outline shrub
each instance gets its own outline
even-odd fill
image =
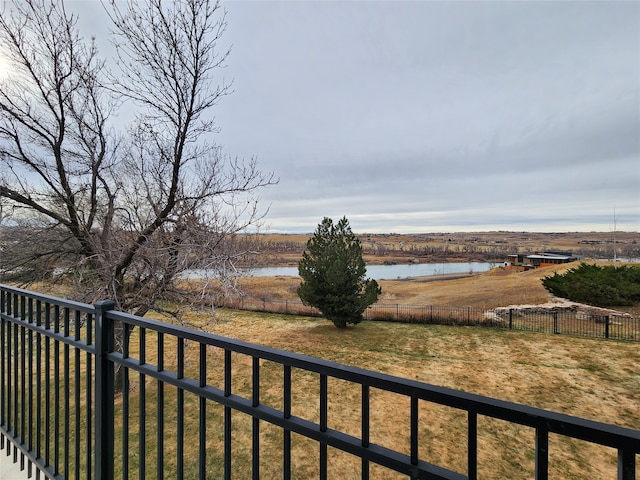
[[[573,268],[562,274],[555,273],[542,279],[543,286],[554,295],[574,301],[602,307],[633,305],[640,302],[640,266],[633,265],[613,266],[600,266],[593,264],[581,263],[577,268]]]

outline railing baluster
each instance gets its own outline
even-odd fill
[[[11,392],[10,388],[11,382],[11,337],[10,333],[12,323],[3,319],[2,318],[1,323],[2,344],[1,347],[3,361],[0,367],[0,376],[3,382],[0,386],[2,393],[0,400],[0,412],[2,424],[7,426],[8,431],[11,427]],[[11,295],[7,292],[2,299],[2,310],[10,316],[11,308]],[[7,456],[10,452],[10,440],[5,441],[5,435],[0,436],[1,446],[4,450],[6,444]],[[5,455],[1,451],[0,455]]]
[[[255,480],[259,480],[260,476],[260,419],[254,416],[252,419],[252,478]],[[252,406],[257,408],[260,404],[260,358],[254,356],[252,359]]]
[[[54,457],[53,459],[54,475],[60,473],[60,465],[59,461],[60,455],[60,442],[56,439],[60,439],[60,380],[59,376],[60,372],[60,343],[58,340],[54,340],[54,382],[54,413],[53,411],[54,418],[53,422],[54,432]],[[59,333],[60,329],[60,305],[54,305],[54,317],[53,321],[54,325],[54,333]]]
[[[164,383],[161,379],[157,379],[157,428],[156,433],[157,453],[156,457],[157,465],[157,473],[156,478],[159,480],[163,480],[164,476]],[[158,360],[157,371],[160,372],[164,371],[164,334],[158,331],[157,338],[157,344]]]
[[[199,463],[198,468],[200,480],[206,480],[206,399],[202,396],[200,396],[199,401],[199,452],[198,457]],[[204,388],[206,385],[207,364],[206,359],[206,344],[200,342],[199,347],[199,384],[200,388]]]
[[[537,427],[535,433],[535,480],[547,480],[548,476],[548,437],[549,431],[545,428]]]
[[[28,350],[28,368],[27,372],[28,382],[28,405],[27,422],[28,426],[27,431],[27,439],[28,437],[27,447],[29,451],[33,451],[34,447],[33,436],[34,416],[33,407],[33,403],[35,395],[34,388],[34,375],[33,371],[34,355],[33,329],[29,329],[27,338]],[[32,298],[28,298],[28,322],[33,325],[34,322],[34,303]],[[27,465],[27,473],[29,477],[32,475],[32,463],[30,460]]]
[[[283,417],[288,420],[291,416],[291,403],[292,399],[291,396],[292,392],[291,387],[291,366],[286,364],[285,363],[283,374]],[[283,474],[284,480],[291,480],[291,430],[285,427],[283,434]]]
[[[41,457],[42,453],[42,411],[41,407],[42,403],[42,336],[38,331],[36,334],[36,353],[35,357],[36,365],[36,372],[35,376],[36,388],[35,398],[36,404],[36,444],[35,449],[36,457]],[[40,300],[36,300],[36,314],[35,312],[36,324],[38,327],[42,325],[42,304]]]
[[[123,366],[119,366],[122,370],[122,420],[123,424],[122,437],[122,479],[125,480],[129,479],[129,440],[130,424],[129,419],[130,413],[130,384],[129,369]],[[122,348],[123,358],[129,358],[129,349],[130,335],[127,329],[123,328],[124,334],[122,340],[123,344]]]
[[[6,338],[2,338],[6,343],[5,357],[6,359],[3,366],[6,366],[6,388],[5,395],[3,395],[3,399],[5,399],[5,405],[6,409],[4,422],[7,426],[7,429],[11,432],[12,425],[11,421],[12,413],[12,394],[11,390],[12,384],[12,364],[11,360],[12,356],[12,339],[11,335],[12,327],[12,322],[6,322]],[[9,454],[10,448],[10,442],[7,442],[7,454]]]
[[[63,359],[64,377],[63,381],[64,389],[64,405],[63,409],[64,415],[64,454],[63,471],[66,475],[69,471],[70,461],[70,375],[70,348],[68,343],[64,343],[63,348]],[[70,319],[70,313],[69,308],[64,308],[64,336],[69,337]]]
[[[91,352],[87,350],[85,363],[86,375],[86,415],[85,419],[86,425],[86,459],[85,478],[94,478],[95,474],[93,471],[93,453],[95,446],[92,431],[92,423],[94,419],[92,406],[94,402],[93,391],[93,379],[92,375],[93,367],[93,356]],[[93,345],[93,330],[94,324],[92,314],[87,314],[86,325],[87,346]]]
[[[139,441],[138,456],[139,460],[138,475],[139,480],[145,480],[146,474],[146,375],[140,372],[139,377],[139,388],[140,392],[139,399]],[[139,364],[143,366],[146,362],[146,328],[139,328],[139,347],[140,351],[139,356]]]
[[[81,391],[82,387],[81,382],[81,353],[79,347],[74,347],[74,381],[75,385],[74,396],[74,426],[75,432],[74,436],[75,440],[74,457],[74,470],[76,479],[80,479],[81,437]],[[81,312],[77,309],[74,314],[74,341],[80,342],[80,334]]]
[[[227,480],[231,480],[232,432],[232,410],[230,406],[225,406],[224,411],[224,478]],[[224,352],[224,393],[225,397],[229,397],[232,393],[232,359],[231,350],[225,349]]]
[[[52,438],[51,431],[51,417],[50,413],[51,387],[51,340],[49,336],[45,336],[45,376],[44,380],[45,386],[45,453],[46,465],[49,466],[51,458],[51,442]],[[49,303],[45,303],[45,329],[48,330],[51,328],[51,306]]]
[[[96,426],[95,430],[96,436],[96,480],[112,480],[114,476],[114,416],[115,372],[114,365],[106,356],[114,350],[114,322],[108,317],[108,313],[116,304],[111,301],[102,301],[95,304],[96,312],[96,359],[95,363],[96,373]]]
[[[20,437],[19,427],[19,342],[19,328],[17,324],[12,328],[13,342],[13,391],[14,389],[13,402],[14,411],[13,414],[13,433],[16,438]],[[17,301],[17,296],[16,294],[14,305],[14,314],[18,314]],[[17,450],[14,446],[14,461],[17,461]]]
[[[19,424],[18,409],[19,387],[18,382],[18,358],[19,354],[18,345],[18,325],[14,325],[12,329],[13,353],[13,373],[13,424],[12,428],[13,433],[16,438],[19,436],[18,427]],[[19,314],[18,303],[18,295],[16,294],[13,299],[13,315],[16,316]],[[14,441],[13,444],[13,461],[18,462],[17,452],[17,448]]]
[[[618,472],[617,476],[618,480],[636,480],[636,455],[633,450],[619,449],[618,452]]]
[[[469,480],[477,480],[477,454],[478,436],[477,425],[478,417],[476,411],[468,411],[468,423],[467,446],[468,450],[467,454],[468,458],[467,465],[467,475]]]
[[[361,424],[361,441],[363,447],[368,448],[370,440],[370,389],[369,385],[362,383],[361,408],[362,413]],[[367,458],[362,457],[361,466],[361,476],[362,480],[369,480],[369,462]]]
[[[20,404],[19,408],[20,414],[20,422],[19,435],[24,443],[26,432],[26,362],[26,328],[22,325],[19,330],[20,332],[20,350],[19,354],[20,360]],[[25,320],[26,316],[25,306],[27,297],[21,296],[21,311],[20,316],[21,320]],[[21,450],[20,455],[20,463],[21,469],[25,469],[25,457]]]
[[[13,367],[11,359],[15,357],[13,353],[13,331],[14,325],[10,321],[7,325],[7,359],[6,363],[7,367],[7,418],[6,423],[10,432],[15,434],[13,427],[13,405],[14,405],[12,388],[13,384]],[[9,310],[8,314],[11,315],[11,311]]]
[[[411,462],[413,465],[417,465],[419,456],[418,433],[418,398],[414,396],[411,396],[410,401],[410,452]]]
[[[320,406],[320,432],[327,432],[328,422],[328,384],[327,375],[321,373],[320,378],[320,389],[319,393],[320,399],[319,398]],[[328,475],[328,448],[326,442],[320,441],[320,480],[326,480]]]
[[[5,388],[5,372],[8,356],[5,346],[7,340],[5,336],[8,322],[2,317],[0,317],[0,399],[0,425],[8,425],[5,410],[6,403],[5,398],[6,391]],[[3,289],[0,293],[0,314],[5,313],[6,292]],[[2,450],[5,444],[5,435],[0,433],[0,455],[2,455]]]
[[[177,400],[177,426],[177,445],[176,454],[177,470],[176,475],[178,480],[182,480],[184,477],[184,391],[182,388],[178,388],[176,402]],[[184,377],[184,357],[185,353],[184,344],[184,338],[178,336],[177,341],[177,379],[181,381]]]

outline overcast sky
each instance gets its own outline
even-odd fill
[[[537,231],[614,230],[623,230],[640,231],[640,2],[592,2],[321,2],[223,1],[229,27],[221,43],[233,47],[224,76],[234,81],[234,94],[222,100],[215,114],[221,131],[215,138],[229,156],[257,157],[262,168],[274,172],[281,182],[261,192],[262,204],[271,208],[265,222],[271,231],[312,232],[324,216],[348,218],[355,232],[421,232],[498,230]]]
[[[415,232],[502,229],[502,230],[612,230],[615,209],[617,229],[640,230],[640,2],[227,2],[228,30],[225,38],[233,47],[226,75],[234,79],[234,94],[221,103],[216,117],[222,130],[218,140],[229,154],[256,155],[264,168],[275,171],[281,182],[263,193],[263,201],[271,204],[268,220],[272,230],[312,231],[323,216],[347,216],[354,230],[373,232]]]

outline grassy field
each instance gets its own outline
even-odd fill
[[[218,334],[429,383],[633,428],[640,429],[640,351],[637,344],[477,328],[426,326],[369,322],[341,331],[323,319],[239,312],[219,312],[215,321],[206,324],[206,329]],[[481,417],[479,423],[479,478],[533,478],[534,464],[533,456],[534,432],[529,429]],[[464,472],[466,459],[464,415],[452,409],[420,403],[421,455],[434,463]],[[616,452],[551,435],[550,478],[616,478]],[[371,442],[408,452],[408,403],[404,398],[373,391]],[[329,381],[329,426],[359,435],[360,415],[359,390],[345,382]],[[294,372],[293,414],[318,422],[318,378],[303,372]],[[248,478],[250,474],[251,421],[248,417],[238,414],[234,416],[234,478]],[[277,428],[262,425],[262,478],[281,478],[282,436]],[[294,479],[317,478],[317,444],[294,436]],[[280,369],[266,362],[261,367],[261,401],[280,408],[282,400]],[[359,461],[348,455],[330,451],[329,477],[337,479],[360,478]],[[221,471],[221,433],[214,427],[221,423],[221,410],[213,407],[209,410],[211,438],[210,478],[217,478]],[[234,360],[234,393],[250,397],[250,358],[238,356]],[[165,393],[165,448],[173,449],[171,418],[174,409],[175,391],[169,388]],[[196,398],[187,399],[187,407],[195,413],[186,421],[194,426],[197,419]],[[371,478],[400,478],[380,468],[373,468]],[[186,367],[197,365],[197,349],[187,349]],[[208,383],[219,386],[222,381],[221,372],[213,370],[208,376]],[[148,382],[147,391],[151,406],[155,401],[155,382]],[[153,444],[153,415],[149,414],[147,440]],[[134,380],[131,396],[135,410],[138,387]],[[202,315],[193,316],[192,322],[206,321]],[[147,349],[148,360],[153,361],[153,348]],[[221,353],[211,351],[212,359]],[[164,465],[169,473],[172,465]]]
[[[556,272],[561,273],[570,268],[578,266],[579,262],[565,264],[519,272],[498,267],[484,273],[469,275],[418,277],[404,280],[382,280],[378,282],[382,288],[382,294],[377,302],[384,304],[415,304],[464,307],[491,308],[502,306],[526,304],[538,304],[548,302],[553,298],[542,285],[541,279]],[[240,279],[239,286],[250,296],[280,301],[284,300],[299,301],[296,290],[300,282],[300,277],[247,277]]]

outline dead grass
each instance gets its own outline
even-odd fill
[[[346,330],[339,330],[323,319],[241,312],[225,312],[218,320],[207,325],[207,329],[217,334],[416,380],[628,427],[640,429],[640,376],[637,372],[640,354],[637,344],[476,328],[428,326],[367,322]],[[487,418],[480,417],[479,478],[533,478],[533,434],[530,429]],[[466,428],[464,412],[420,402],[421,456],[434,463],[463,472],[466,468]],[[615,478],[617,453],[604,448],[551,436],[550,478]],[[407,398],[372,389],[372,442],[408,453],[408,403]],[[329,425],[355,435],[360,433],[360,391],[348,383],[329,379]],[[318,399],[318,377],[294,369],[293,414],[315,422],[319,420]],[[249,417],[237,413],[234,417],[234,477],[247,479],[250,475],[251,422]],[[281,478],[282,435],[277,428],[262,423],[262,478]],[[294,435],[293,450],[294,478],[317,478],[317,444]],[[282,406],[281,368],[264,361],[261,367],[261,401],[278,409]],[[360,478],[359,460],[333,450],[330,454],[329,478]],[[250,358],[234,354],[233,392],[250,398]],[[221,369],[212,368],[207,380],[213,385],[222,385]],[[370,478],[399,478],[384,469],[374,467]],[[197,364],[195,348],[187,352],[187,366]],[[213,434],[211,452],[219,452],[221,439]],[[220,412],[212,407],[211,423],[220,422]],[[210,470],[218,475],[220,465],[214,462]],[[211,359],[219,358],[220,352],[211,351]],[[167,404],[165,414],[172,411],[173,405]]]

